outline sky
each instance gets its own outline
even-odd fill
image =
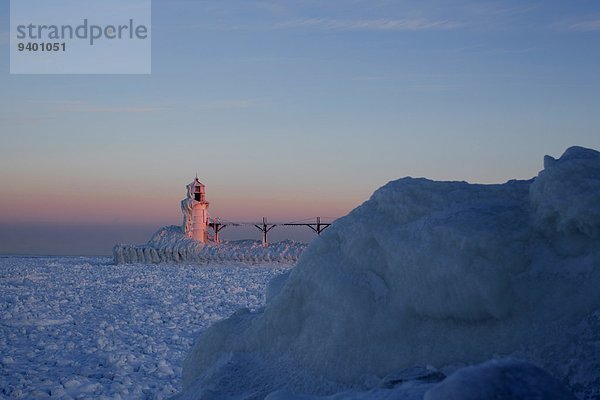
[[[0,2],[0,254],[109,254],[115,242],[142,243],[160,226],[181,223],[180,200],[185,196],[185,186],[197,175],[206,184],[211,216],[251,222],[265,216],[282,222],[316,216],[341,216],[360,204],[385,182],[407,176],[497,184],[513,178],[530,179],[542,169],[544,154],[558,156],[572,144],[600,149],[600,2],[589,0],[540,1],[242,0],[152,0],[152,73],[148,75],[9,75],[9,1]]]

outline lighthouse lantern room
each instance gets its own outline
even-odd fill
[[[182,228],[187,236],[203,243],[208,243],[208,234],[209,220],[208,209],[209,203],[205,197],[205,185],[200,182],[197,175],[193,182],[187,185],[187,196],[181,203],[181,207],[183,215],[183,224]]]

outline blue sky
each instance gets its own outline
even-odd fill
[[[305,1],[241,1],[153,0],[152,75],[10,75],[8,55],[9,2],[2,2],[0,47],[0,225],[65,224],[92,226],[146,226],[179,223],[179,202],[196,171],[206,184],[213,215],[250,220],[266,215],[281,219],[318,215],[342,215],[368,198],[373,190],[392,179],[407,176],[489,183],[534,176],[542,167],[543,154],[559,155],[571,144],[600,148],[600,54],[600,2],[596,1]],[[30,243],[31,252],[44,244],[40,240]]]

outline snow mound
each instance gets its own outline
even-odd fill
[[[367,391],[348,390],[328,396],[299,395],[283,390],[274,392],[268,395],[264,400],[399,400],[479,400],[494,399],[517,400],[573,400],[577,399],[563,385],[539,367],[527,362],[509,358],[505,359],[492,360],[482,364],[460,369],[444,380],[445,376],[435,369],[419,367],[409,369],[385,378],[375,387]],[[436,385],[440,380],[444,381]]]
[[[428,391],[424,396],[424,400],[470,400],[493,399],[529,400],[537,399],[550,400],[575,400],[574,396],[561,385],[558,381],[543,370],[527,362],[508,359],[502,360],[492,360],[480,365],[463,368],[456,372],[439,384]]]
[[[182,398],[201,399],[224,393],[241,398],[261,398],[278,390],[309,395],[325,395],[348,389],[369,390],[375,380],[364,380],[365,376],[382,377],[416,365],[446,366],[479,363],[498,355],[513,355],[534,361],[581,396],[591,393],[598,380],[596,365],[600,355],[599,335],[589,323],[600,306],[600,200],[600,152],[574,147],[557,160],[546,157],[545,168],[534,180],[485,185],[406,178],[394,181],[377,190],[369,200],[336,222],[307,248],[287,279],[281,278],[269,285],[267,306],[258,312],[239,312],[204,332],[184,362]]]
[[[168,226],[158,230],[146,245],[130,245],[118,244],[113,249],[113,256],[115,264],[172,262],[239,261],[256,263],[265,262],[273,262],[292,263],[298,260],[307,245],[303,243],[288,241],[284,241],[273,243],[266,247],[258,240],[225,241],[219,244],[204,244],[187,236],[179,226]]]
[[[555,232],[576,235],[580,234],[597,237],[600,233],[600,181],[600,153],[594,150],[577,147],[570,147],[559,160],[546,156],[544,160],[545,169],[531,186],[531,199],[534,206],[538,225],[549,233]]]

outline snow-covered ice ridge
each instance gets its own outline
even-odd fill
[[[573,146],[558,159],[546,156],[543,170],[532,180],[485,185],[406,178],[394,181],[377,190],[368,201],[337,221],[308,247],[293,270],[269,283],[265,309],[240,311],[204,331],[183,363],[183,391],[176,399],[308,399],[331,395],[330,399],[391,398],[436,400],[504,398],[523,399],[571,399],[574,392],[580,400],[600,398],[600,163],[600,152]],[[509,359],[492,360],[500,355]]]
[[[295,263],[307,246],[307,244],[288,240],[272,243],[266,247],[259,241],[254,240],[224,241],[219,244],[203,244],[185,235],[181,227],[177,226],[168,226],[158,230],[146,245],[133,245],[119,244],[113,247],[113,256],[115,264],[136,263],[152,263],[169,262],[240,261],[253,263],[272,262]]]
[[[266,285],[271,278],[288,270],[291,265],[278,263],[246,265],[239,263],[200,264],[196,263],[115,265],[110,258],[72,257],[0,257],[0,399],[164,399],[181,390],[181,365],[197,334],[241,307],[255,309],[263,306]]]

